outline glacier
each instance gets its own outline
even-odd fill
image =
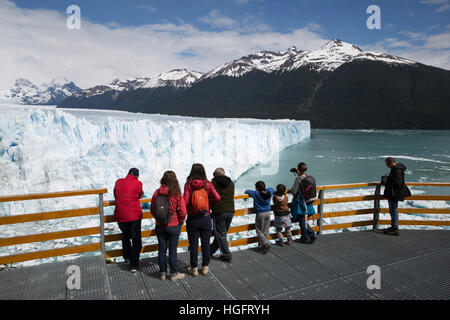
[[[244,172],[257,164],[268,161],[281,150],[308,138],[310,134],[310,121],[278,120],[193,118],[188,117],[131,113],[121,111],[42,108],[14,108],[5,106],[0,108],[0,195],[24,194],[98,188],[108,188],[107,200],[113,200],[112,190],[116,180],[126,175],[130,167],[138,167],[145,194],[149,197],[158,186],[163,172],[170,169],[176,172],[182,188],[192,164],[197,162],[204,164],[209,179],[216,167],[223,167],[231,178],[235,180]],[[96,205],[95,196],[32,201],[13,202],[0,204],[1,215],[27,213],[74,208]]]

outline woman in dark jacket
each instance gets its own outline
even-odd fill
[[[169,216],[168,225],[162,225],[155,219],[156,226],[155,229],[158,240],[158,259],[160,270],[160,276],[161,280],[165,280],[166,276],[166,262],[167,242],[169,245],[169,263],[172,281],[184,278],[184,273],[179,273],[177,267],[177,254],[178,242],[181,229],[186,217],[186,207],[175,172],[171,171],[166,171],[163,176],[160,182],[161,184],[160,188],[155,191],[153,195],[150,210],[152,215],[155,217],[157,208],[156,207],[158,197],[168,197],[170,215]]]
[[[190,255],[190,267],[187,271],[194,276],[198,276],[198,240],[199,234],[201,239],[202,253],[202,274],[205,275],[209,272],[210,252],[210,242],[212,223],[211,225],[210,207],[210,199],[213,203],[220,201],[221,197],[217,192],[212,183],[207,180],[204,167],[200,164],[193,164],[191,170],[184,187],[184,198],[187,208],[187,215],[186,228],[188,236]],[[201,211],[197,211],[196,204],[199,203],[207,205]],[[202,199],[203,195],[208,199]]]

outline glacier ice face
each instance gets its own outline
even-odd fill
[[[237,119],[208,119],[173,116],[140,114],[117,111],[109,111],[20,108],[2,107],[0,113],[0,195],[23,194],[97,188],[109,188],[105,199],[113,199],[112,192],[116,179],[124,177],[131,167],[139,167],[145,192],[149,198],[158,186],[163,172],[170,169],[176,171],[182,189],[192,163],[198,162],[204,164],[209,179],[215,167],[223,167],[231,178],[235,179],[252,166],[269,160],[282,149],[297,143],[310,136],[310,125],[309,121]],[[1,215],[57,210],[95,205],[96,198],[92,196],[89,201],[82,197],[1,204]]]

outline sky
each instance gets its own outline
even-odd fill
[[[18,77],[26,78],[37,84],[49,82],[54,78],[68,78],[83,88],[110,82],[114,78],[152,77],[175,68],[186,68],[206,72],[224,63],[261,50],[284,51],[292,46],[305,50],[318,49],[329,40],[337,38],[356,45],[364,50],[375,50],[403,57],[426,64],[450,70],[450,0],[284,0],[186,0],[182,1],[130,0],[125,1],[89,0],[0,0],[0,91],[10,89]],[[369,29],[365,23],[371,15],[366,9],[371,5],[377,5],[381,11],[380,29]],[[65,12],[70,5],[77,5],[80,9],[80,29],[69,29],[66,21],[72,17]]]

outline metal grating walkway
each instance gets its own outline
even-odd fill
[[[207,276],[192,277],[188,275],[180,281],[160,280],[156,258],[142,259],[139,273],[132,274],[124,263],[106,264],[97,256],[0,272],[0,299],[118,299],[122,300],[155,299],[222,300],[245,299],[273,300],[304,299],[350,299],[367,300],[390,299],[450,299],[450,232],[445,230],[401,230],[401,235],[397,237],[370,231],[336,233],[323,235],[312,245],[296,244],[283,247],[273,246],[267,255],[263,255],[252,249],[233,252],[233,262],[229,264],[216,259],[211,259],[210,272]],[[79,265],[81,272],[81,289],[67,290],[66,285],[67,277],[66,273],[68,265]],[[366,272],[368,265],[378,265],[381,269],[381,289],[369,290],[365,284],[369,276]],[[180,271],[185,271],[188,265],[188,253],[180,253],[178,257]]]

